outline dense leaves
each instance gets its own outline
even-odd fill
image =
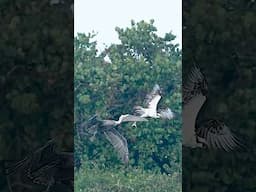
[[[51,5],[49,0],[35,1],[13,0],[15,1],[0,1],[0,13],[1,17],[0,24],[0,55],[1,59],[0,76],[0,151],[0,160],[20,160],[32,151],[43,145],[51,138],[59,136],[58,141],[62,150],[73,151],[73,14],[69,7],[73,1],[66,0],[64,4],[59,4]],[[4,177],[0,177],[1,183],[5,181]]]
[[[73,50],[72,35],[73,17],[70,8],[71,2],[61,5],[50,6],[49,1],[42,1],[41,3],[21,1],[14,1],[9,3],[2,3],[6,6],[1,7],[1,42],[0,46],[1,64],[0,78],[1,80],[1,112],[0,125],[1,137],[0,141],[1,159],[20,159],[27,153],[35,148],[44,144],[50,138],[65,132],[71,135],[73,134],[72,123],[73,116],[72,111],[73,106],[72,102],[73,76]],[[72,139],[65,144],[67,149],[72,150]],[[67,20],[62,20],[63,16]]]
[[[181,192],[181,176],[177,173],[170,175],[154,174],[154,172],[146,172],[142,170],[138,169],[122,170],[108,170],[108,171],[95,168],[91,169],[84,167],[80,171],[76,173],[75,178],[75,191],[85,191],[91,192],[95,191],[100,192],[104,192],[108,191],[115,192],[138,192],[136,191],[143,192],[151,192],[149,191],[156,192],[154,191],[161,192],[165,192],[169,191],[176,192]]]
[[[163,90],[163,97],[160,106],[168,106],[179,115],[181,113],[181,52],[178,47],[171,42],[176,37],[168,32],[163,39],[156,34],[157,30],[152,21],[149,23],[143,21],[136,23],[132,20],[131,27],[123,29],[116,28],[121,44],[113,44],[100,53],[96,51],[96,43],[94,40],[94,34],[77,34],[74,44],[75,64],[75,124],[78,125],[86,121],[97,112],[103,118],[114,119],[118,119],[121,114],[134,113],[133,106],[143,104],[144,98],[157,82]],[[131,124],[124,125],[118,129],[127,139],[130,152],[130,165],[150,170],[171,174],[175,172],[180,172],[181,168],[181,120],[179,116],[175,120],[169,121],[152,119],[148,122],[142,122],[137,124],[137,128],[132,127]],[[88,137],[81,139],[75,136],[75,156],[76,166],[79,167],[79,163],[86,164],[93,163],[100,167],[122,167],[122,164],[118,158],[110,143],[105,139],[104,135],[96,134],[96,140],[92,142]],[[110,61],[104,59],[108,57]]]

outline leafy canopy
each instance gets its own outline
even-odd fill
[[[75,124],[78,125],[87,120],[97,112],[102,118],[117,119],[121,114],[134,113],[133,107],[136,105],[142,105],[145,96],[153,87],[156,82],[163,88],[164,95],[159,107],[169,107],[174,111],[179,114],[181,113],[181,51],[176,44],[172,44],[175,37],[172,33],[166,33],[164,37],[159,37],[153,19],[148,23],[144,21],[136,23],[132,20],[130,28],[116,28],[121,43],[111,45],[102,52],[98,52],[96,47],[95,34],[77,34],[74,44],[75,66]],[[154,120],[152,118],[149,122],[137,123],[138,127],[134,128],[129,124],[123,125],[119,130],[127,139],[130,152],[130,165],[153,170],[169,173],[176,171],[180,171],[181,163],[181,120],[179,116],[173,121]],[[104,135],[98,134],[95,141],[91,142],[88,137],[80,140],[76,136],[75,149],[75,159],[78,166],[78,162],[95,163],[99,166],[106,167],[114,166],[119,167],[121,164],[117,156],[110,143],[105,139]],[[106,55],[110,58],[110,62],[105,59]]]

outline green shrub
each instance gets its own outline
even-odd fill
[[[119,170],[102,170],[95,168],[92,169],[83,167],[80,171],[76,172],[75,177],[75,191],[80,192],[157,192],[181,192],[181,175],[177,173],[170,175],[166,175],[158,173],[151,172],[147,172],[137,169],[128,169],[130,168]]]

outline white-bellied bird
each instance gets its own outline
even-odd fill
[[[135,106],[135,112],[140,115],[140,116],[145,118],[147,117],[152,118],[156,118],[169,119],[169,120],[174,118],[175,116],[173,112],[170,108],[162,109],[158,110],[157,107],[159,102],[162,97],[161,94],[161,90],[159,85],[157,84],[156,84],[151,92],[147,96],[146,94],[145,104],[146,108],[145,108],[141,106]],[[134,123],[133,126],[136,126],[136,123]]]
[[[192,148],[201,147],[206,147],[209,149],[222,149],[226,151],[230,151],[240,146],[241,144],[237,138],[221,120],[211,119],[200,125],[196,128],[196,122],[198,114],[204,103],[206,102],[207,98],[208,87],[206,79],[198,67],[194,66],[191,71],[186,82],[183,86],[182,108],[182,112],[183,126],[182,125],[183,133],[183,140],[182,145],[188,147]]]

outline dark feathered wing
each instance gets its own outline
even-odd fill
[[[199,68],[195,66],[194,66],[191,71],[185,83],[182,88],[182,102],[183,104],[187,104],[195,95],[197,95],[200,90],[200,88],[199,86],[203,84],[204,80],[206,83],[206,80],[204,76],[201,72]]]
[[[119,155],[121,159],[124,163],[128,163],[129,157],[128,147],[127,140],[116,130],[115,129],[111,129],[104,132],[104,133],[106,137],[113,146],[115,150],[116,150]]]
[[[227,152],[232,151],[242,146],[242,144],[240,141],[230,130],[223,122],[216,120],[212,120],[214,119],[210,120],[205,123],[197,129],[196,130],[197,135],[205,139],[209,148],[217,149],[221,149],[227,151]]]

